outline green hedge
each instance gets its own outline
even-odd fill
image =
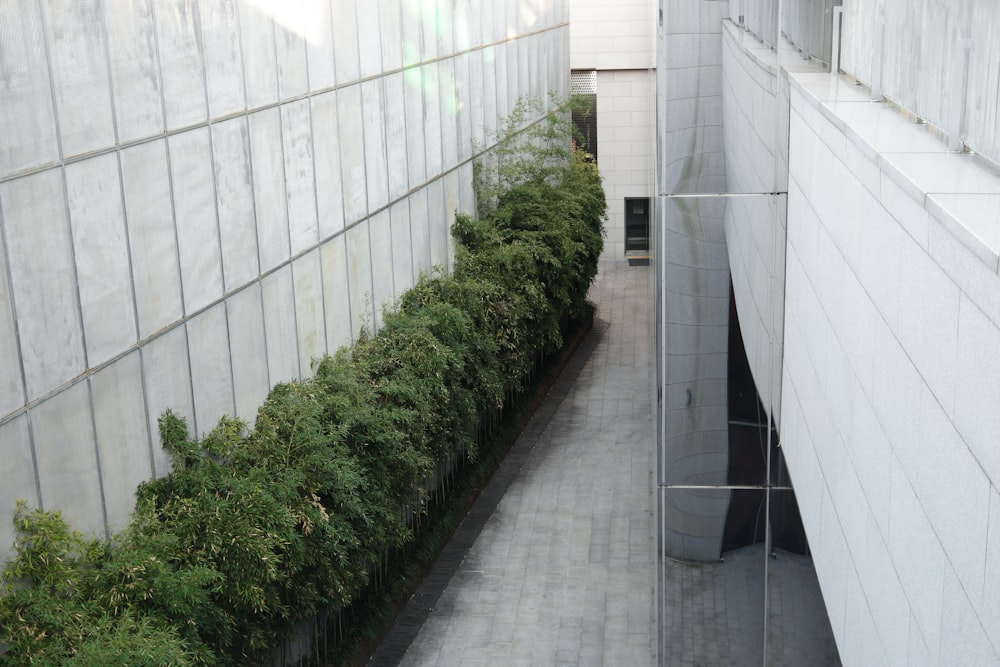
[[[486,155],[492,166],[477,171],[479,199],[494,199],[477,220],[460,214],[452,232],[458,242],[453,273],[424,277],[404,295],[396,312],[386,314],[380,332],[321,360],[312,379],[275,386],[260,409],[253,428],[227,417],[200,440],[191,438],[183,419],[168,411],[159,420],[161,438],[174,463],[171,475],[140,485],[131,524],[110,542],[87,540],[71,530],[58,514],[19,507],[15,520],[19,533],[15,558],[4,568],[0,613],[0,665],[46,664],[129,665],[246,664],[280,642],[297,620],[348,603],[367,587],[372,566],[411,536],[404,507],[419,509],[426,480],[458,450],[475,457],[477,428],[482,417],[521,389],[537,352],[559,348],[564,322],[585,312],[603,241],[604,196],[596,170],[569,153],[564,109],[525,132],[515,116],[494,152]]]

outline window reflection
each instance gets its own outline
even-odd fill
[[[759,245],[761,239],[783,244],[784,195],[661,196],[653,234],[659,287],[658,320],[660,406],[658,503],[660,563],[660,665],[678,664],[686,660],[715,665],[837,665],[839,659],[813,566],[809,546],[782,451],[776,420],[757,389],[780,369],[780,317],[772,303],[738,307],[728,274],[746,270],[739,280],[755,282],[756,296],[780,289],[784,272],[773,265],[784,257],[772,252],[769,265],[760,266],[760,257],[733,259],[733,255]],[[755,318],[747,325],[740,314]],[[754,236],[746,235],[748,227],[755,226]],[[713,274],[724,271],[725,282]]]

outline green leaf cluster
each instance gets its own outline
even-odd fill
[[[159,420],[161,441],[173,460],[170,475],[140,485],[131,524],[110,542],[90,541],[71,531],[59,514],[18,507],[16,557],[5,567],[0,602],[0,665],[46,664],[231,665],[262,661],[298,620],[348,603],[366,591],[374,564],[403,544],[412,533],[407,517],[420,510],[428,478],[459,453],[474,457],[480,421],[522,388],[537,354],[559,348],[567,322],[584,314],[603,243],[604,196],[596,170],[568,151],[568,112],[558,106],[542,123],[524,129],[516,118],[491,154],[492,186],[478,167],[480,218],[459,215],[452,231],[458,246],[453,273],[425,276],[403,296],[395,312],[386,313],[381,330],[319,361],[314,378],[275,386],[251,425],[225,417],[202,439],[191,438],[184,420],[168,410]]]

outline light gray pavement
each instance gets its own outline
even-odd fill
[[[762,543],[725,553],[719,563],[697,564],[665,560],[661,563],[663,580],[661,664],[680,667],[793,666],[825,667],[840,665],[836,646],[826,614],[811,558],[777,550],[767,557]],[[765,624],[764,581],[768,582],[767,656],[764,660]]]
[[[590,297],[598,304],[596,324],[471,510],[369,665],[521,666],[594,665],[641,667],[653,664],[658,635],[660,665],[692,667],[759,665],[764,663],[764,579],[768,579],[767,665],[840,665],[810,557],[779,552],[766,557],[762,544],[729,552],[718,563],[692,564],[657,558],[652,503],[652,340],[650,321],[653,306],[649,267],[631,267],[623,260],[604,262]],[[654,584],[658,575],[662,589],[658,603]],[[659,634],[653,605],[660,604]]]
[[[595,326],[518,442],[524,454],[506,489],[400,662],[404,665],[505,665],[599,665],[640,667],[653,664],[656,635],[654,607],[655,586],[651,472],[653,448],[651,390],[652,353],[650,323],[653,302],[649,267],[630,267],[625,260],[604,261],[590,297],[598,304]]]

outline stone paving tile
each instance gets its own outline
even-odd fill
[[[652,497],[652,435],[651,374],[653,363],[649,320],[652,301],[650,270],[620,260],[603,262],[590,297],[599,305],[594,327],[493,479],[506,486],[492,500],[484,489],[486,519],[465,544],[451,551],[454,560],[449,582],[436,600],[419,592],[410,603],[424,609],[405,609],[400,620],[410,619],[411,636],[392,630],[389,641],[396,652],[379,649],[370,665],[607,665],[651,666],[655,641]],[[409,640],[409,648],[400,660],[398,650]],[[419,630],[413,625],[421,615],[426,618]]]
[[[657,638],[660,664],[699,667],[761,664],[764,643],[762,546],[728,552],[718,564],[690,564],[655,559],[651,495],[653,455],[651,388],[650,270],[620,262],[604,262],[591,296],[599,306],[595,326],[523,433],[369,664],[504,666],[572,665],[641,667],[653,664]],[[770,562],[768,665],[839,665],[830,627],[821,613],[822,601],[809,558],[779,553]],[[659,633],[654,614],[655,568],[662,580]]]

